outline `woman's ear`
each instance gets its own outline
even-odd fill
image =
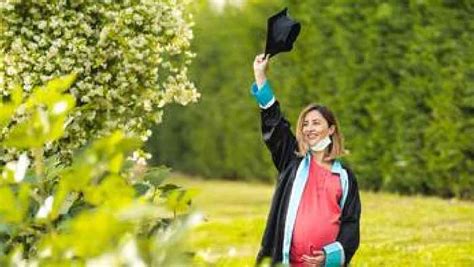
[[[335,130],[335,125],[331,125],[329,128],[329,134],[330,136],[334,134]]]

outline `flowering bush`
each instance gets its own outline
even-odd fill
[[[69,94],[65,93],[76,77],[71,75],[50,82],[45,86],[33,88],[30,96],[25,97],[19,89],[13,89],[11,101],[0,101],[0,123],[9,124],[11,115],[23,109],[23,121],[13,126],[11,132],[0,140],[0,145],[31,151],[34,157],[31,161],[26,151],[19,158],[0,167],[0,266],[60,266],[69,265],[92,266],[165,266],[172,264],[184,264],[185,259],[179,245],[185,230],[201,219],[197,214],[187,215],[193,192],[184,190],[174,185],[161,185],[168,170],[161,168],[147,170],[133,164],[133,157],[126,158],[133,151],[141,147],[142,141],[138,138],[129,136],[119,131],[95,141],[80,154],[73,157],[71,165],[65,166],[56,156],[44,160],[38,151],[47,143],[59,139],[64,133],[64,125],[67,114],[74,111],[75,99]]]
[[[103,136],[117,129],[139,135],[144,141],[151,135],[150,126],[161,121],[164,107],[169,103],[176,102],[185,105],[198,99],[199,95],[194,86],[187,78],[187,68],[194,55],[189,49],[192,37],[191,24],[191,17],[184,12],[186,1],[163,0],[115,1],[80,0],[76,1],[14,0],[0,2],[0,24],[2,28],[0,32],[0,93],[7,97],[12,95],[16,84],[22,84],[23,92],[27,95],[31,94],[33,86],[44,83],[54,77],[76,72],[77,80],[69,90],[77,98],[77,105],[67,121],[68,126],[62,139],[54,143],[46,143],[46,152],[70,155],[73,150],[83,145],[92,137]],[[5,162],[12,159],[15,149],[10,149],[1,157]],[[10,125],[22,122],[21,111],[13,120]],[[9,133],[10,129],[7,124],[1,134]]]

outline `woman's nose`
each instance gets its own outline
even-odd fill
[[[308,132],[315,132],[316,131],[316,127],[314,126],[310,126],[307,128]]]

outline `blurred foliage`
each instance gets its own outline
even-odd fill
[[[249,93],[250,86],[253,81],[252,64],[255,55],[263,52],[266,30],[266,18],[288,5],[290,15],[302,23],[302,30],[292,52],[278,55],[271,61],[269,79],[288,119],[295,124],[300,109],[312,102],[320,102],[330,107],[338,117],[351,155],[344,159],[356,172],[360,186],[365,189],[430,194],[446,197],[474,198],[474,142],[474,42],[474,5],[469,1],[313,1],[289,1],[247,1],[240,7],[229,5],[217,12],[203,1],[195,5],[195,39],[193,50],[198,54],[189,74],[202,91],[202,102],[188,109],[173,107],[162,125],[156,128],[157,134],[150,143],[157,161],[187,173],[235,179],[256,179],[271,180],[276,174],[260,135],[259,114],[257,106]]]
[[[13,147],[23,154],[17,159],[1,166],[0,191],[0,266],[167,266],[171,264],[185,264],[188,258],[182,249],[180,244],[187,229],[200,220],[199,215],[190,212],[191,198],[196,192],[185,190],[175,185],[162,183],[170,171],[165,167],[149,168],[129,155],[143,145],[140,139],[118,131],[94,141],[85,149],[73,157],[71,164],[66,164],[57,156],[43,158],[44,147],[49,143],[54,143],[65,134],[67,124],[65,120],[75,107],[75,98],[66,92],[77,77],[73,74],[50,81],[44,86],[35,87],[29,97],[23,97],[20,89],[16,90],[10,99],[0,103],[0,121],[5,125],[11,125],[11,131],[3,135],[0,141],[2,146]],[[23,115],[22,123],[15,123],[11,118],[20,111]]]

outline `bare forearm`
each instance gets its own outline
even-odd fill
[[[264,54],[259,54],[261,55],[257,55],[254,61],[253,67],[254,71],[255,81],[258,87],[262,87],[266,79],[266,73],[268,66],[268,54],[266,58]]]
[[[258,87],[261,88],[263,85],[266,79],[266,75],[264,74],[257,74],[256,72],[255,77],[255,81]]]

